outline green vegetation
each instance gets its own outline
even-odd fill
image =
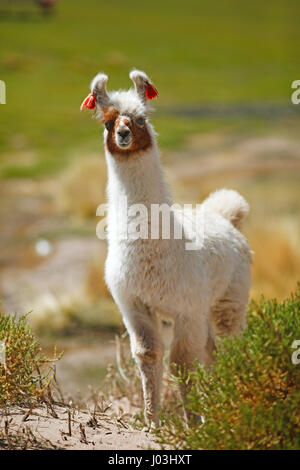
[[[101,140],[97,123],[90,120],[90,113],[79,113],[80,103],[88,92],[89,81],[101,69],[110,75],[109,88],[129,87],[128,70],[134,66],[146,70],[159,86],[160,97],[155,106],[158,110],[153,119],[164,147],[173,147],[181,144],[187,135],[217,129],[264,128],[271,120],[274,127],[274,115],[269,118],[249,117],[184,117],[170,113],[172,107],[196,106],[204,103],[226,104],[273,103],[286,106],[290,103],[291,82],[298,78],[300,41],[298,23],[300,7],[298,0],[263,2],[257,0],[242,4],[237,0],[219,1],[217,8],[212,2],[191,0],[184,4],[177,0],[151,1],[151,7],[135,0],[127,3],[117,0],[112,3],[101,3],[97,0],[68,0],[58,3],[56,15],[46,18],[35,15],[1,21],[0,40],[3,47],[0,52],[0,78],[7,84],[7,104],[0,109],[0,173],[4,178],[45,176],[57,171],[68,162],[75,153],[83,157],[90,152],[99,152]],[[291,124],[292,118],[284,124],[287,129]]]
[[[283,302],[263,300],[251,303],[247,327],[242,338],[225,339],[221,342],[216,355],[216,363],[209,373],[199,366],[189,375],[191,390],[188,397],[188,407],[194,417],[204,416],[204,423],[196,419],[191,419],[188,429],[176,412],[171,419],[166,418],[166,422],[159,436],[163,442],[171,444],[178,448],[195,449],[300,449],[300,364],[293,363],[292,355],[295,350],[291,348],[295,339],[300,339],[300,285],[298,292]]]
[[[38,342],[27,323],[27,315],[24,315],[19,318],[1,313],[0,318],[0,341],[5,345],[5,360],[1,360],[0,365],[0,406],[17,405],[27,405],[33,402],[40,401],[44,398],[44,394],[52,379],[53,374],[49,364],[61,358],[55,354],[54,359],[48,359],[43,353]]]

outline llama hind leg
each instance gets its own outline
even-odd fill
[[[174,335],[170,352],[170,365],[175,364],[182,369],[192,369],[195,360],[204,365],[208,367],[209,363],[210,350],[214,349],[214,342],[211,336],[208,322],[205,316],[198,316],[189,319],[184,317],[179,319],[175,322]]]
[[[210,334],[210,329],[206,317],[199,317],[190,319],[183,318],[176,322],[173,341],[171,345],[170,356],[170,371],[176,375],[180,375],[185,378],[189,370],[193,369],[196,361],[206,366],[211,365],[214,346],[214,341]],[[186,418],[190,420],[191,416],[190,412],[186,407],[186,401],[190,386],[183,381],[181,384],[181,393],[184,403]]]
[[[217,305],[213,309],[211,315],[211,320],[214,326],[215,335],[222,338],[227,336],[240,335],[242,332],[245,326],[246,311],[245,306],[238,303],[228,298],[223,298],[225,299],[220,300]]]
[[[160,330],[160,325],[157,317],[155,313],[150,311],[139,299],[135,299],[131,304],[130,309],[126,309],[124,317],[124,321],[130,336],[131,350],[140,371],[142,382],[144,399],[145,419],[149,426],[158,424],[158,413],[160,400],[163,364],[163,354],[164,350]]]
[[[247,284],[241,285],[239,282],[232,283],[229,287],[225,295],[217,303],[212,309],[210,319],[216,336],[224,337],[227,336],[240,335],[244,330],[246,323],[246,316],[247,314],[246,309],[248,301],[248,296],[249,288]]]

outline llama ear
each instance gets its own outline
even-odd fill
[[[144,103],[149,99],[155,98],[158,94],[158,93],[155,87],[151,84],[150,80],[147,75],[143,72],[138,70],[132,70],[129,76],[130,78],[133,82],[137,93]]]
[[[102,73],[98,73],[94,78],[91,83],[91,92],[94,97],[96,102],[101,108],[109,106],[110,99],[107,93],[106,86],[106,84],[108,80],[108,76]]]

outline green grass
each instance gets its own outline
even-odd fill
[[[293,347],[294,340],[300,340],[300,285],[297,292],[281,303],[275,300],[269,301],[262,299],[259,303],[251,302],[247,326],[242,338],[224,339],[217,350],[215,364],[210,371],[205,371],[203,367],[197,366],[195,371],[191,372],[188,379],[191,390],[188,396],[187,406],[193,416],[204,416],[204,422],[191,418],[188,429],[180,418],[174,414],[172,418],[167,418],[160,435],[163,441],[179,448],[192,449],[300,449],[300,365],[292,359],[292,354],[299,355]]]
[[[158,86],[160,95],[157,105],[158,110],[169,106],[194,105],[205,103],[225,104],[273,102],[286,105],[290,102],[291,82],[298,78],[300,38],[298,24],[300,6],[297,0],[242,3],[237,0],[219,1],[217,6],[211,2],[191,0],[184,3],[175,0],[153,1],[149,4],[136,1],[107,3],[96,0],[68,0],[59,2],[56,15],[48,19],[35,16],[22,20],[1,21],[0,40],[3,45],[0,54],[0,78],[7,84],[7,104],[0,107],[0,171],[3,177],[37,177],[54,173],[67,163],[73,153],[97,152],[102,146],[97,123],[90,120],[90,112],[79,113],[80,103],[87,93],[90,80],[101,69],[110,75],[109,88],[129,87],[128,70],[134,66],[146,70]],[[163,148],[182,144],[187,135],[228,125],[227,119],[185,118],[158,112],[152,119],[161,137],[160,141]],[[32,148],[38,156],[33,164],[14,162],[12,154]],[[236,118],[232,125],[239,126],[240,119]]]

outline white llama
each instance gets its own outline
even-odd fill
[[[187,234],[180,239],[149,238],[125,239],[120,229],[119,196],[126,196],[128,205],[143,204],[150,212],[152,204],[166,204],[171,206],[172,202],[164,180],[154,131],[148,120],[147,96],[153,88],[145,73],[135,70],[129,73],[135,89],[107,92],[106,88],[107,76],[99,73],[91,83],[92,98],[105,126],[104,135],[105,152],[108,169],[108,218],[108,253],[105,272],[106,282],[121,312],[130,337],[131,349],[141,374],[145,406],[145,418],[149,425],[157,423],[162,375],[163,343],[161,318],[170,318],[174,324],[174,335],[170,349],[170,363],[176,363],[179,368],[191,367],[196,359],[205,365],[210,365],[217,336],[238,334],[244,329],[250,282],[250,270],[251,256],[247,241],[240,231],[241,222],[248,213],[248,204],[236,191],[223,189],[209,196],[201,206],[203,215],[203,237],[201,250],[186,250]],[[185,219],[180,219],[174,210],[173,217],[185,229]],[[135,217],[128,211],[128,223]]]

